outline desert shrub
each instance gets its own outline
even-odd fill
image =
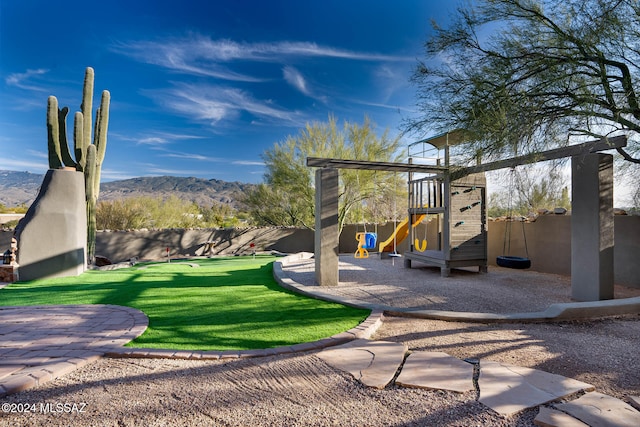
[[[151,228],[188,228],[202,226],[201,216],[197,205],[183,200],[175,196],[171,196],[165,199],[148,197],[139,197],[99,202],[96,209],[96,219],[98,228],[117,230]]]

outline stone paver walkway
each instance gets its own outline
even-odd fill
[[[540,411],[535,421],[537,425],[562,427],[593,426],[629,427],[640,425],[640,412],[621,400],[595,392],[593,385],[542,371],[489,361],[480,361],[478,370],[474,373],[474,366],[442,352],[413,352],[405,358],[399,354],[405,347],[397,343],[378,341],[357,340],[358,341],[320,352],[318,356],[332,367],[348,372],[368,387],[383,388],[394,380],[388,373],[400,371],[394,383],[401,386],[464,392],[477,388],[479,402],[506,418],[529,408],[539,407]],[[561,399],[569,399],[581,393],[585,394],[568,402],[560,403]]]
[[[46,306],[0,307],[0,396],[21,391],[54,379],[90,362],[111,351],[116,350],[142,334],[148,325],[148,319],[141,311],[126,307],[107,305],[76,305],[74,306]]]
[[[350,343],[334,348],[322,351],[318,356],[329,364],[341,370],[348,372],[361,382],[367,386],[382,389],[392,381],[400,365],[403,361],[408,348],[405,344],[379,341],[357,340]]]

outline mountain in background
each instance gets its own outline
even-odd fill
[[[141,197],[166,198],[173,195],[185,200],[192,201],[201,206],[210,206],[216,203],[228,204],[234,207],[238,207],[238,199],[241,194],[256,185],[254,184],[235,182],[229,182],[213,179],[209,180],[191,177],[186,178],[180,177],[163,176],[159,177],[144,177],[101,183],[99,200],[105,201],[133,197]],[[9,208],[23,204],[28,206],[34,201],[45,175],[22,172],[0,170],[0,202]]]

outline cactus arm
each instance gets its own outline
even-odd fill
[[[56,96],[48,96],[47,115],[48,146],[49,168],[54,169],[58,169],[63,167],[61,156],[59,134],[58,102]]]
[[[76,167],[76,163],[73,159],[70,153],[68,144],[67,135],[67,131],[66,120],[69,110],[66,106],[59,110],[58,114],[59,128],[59,137],[61,158],[65,166],[70,167]]]
[[[74,150],[76,158],[77,163],[76,168],[79,171],[84,171],[86,163],[86,157],[83,152],[82,148],[83,128],[83,114],[79,111],[74,114]]]
[[[101,175],[101,169],[106,150],[109,115],[110,97],[110,92],[106,90],[102,92],[101,103],[96,113],[96,124],[94,134],[94,143],[96,147],[96,165],[94,185],[94,193],[97,200],[99,195],[99,191]]]
[[[83,95],[81,107],[81,111],[83,115],[83,135],[81,149],[83,154],[83,158],[87,156],[87,149],[91,143],[92,121],[93,94],[94,86],[94,70],[90,67],[86,67],[85,76],[83,87]]]

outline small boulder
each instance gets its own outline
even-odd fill
[[[559,215],[565,215],[567,213],[567,209],[560,207],[558,207],[554,209],[554,214]]]

